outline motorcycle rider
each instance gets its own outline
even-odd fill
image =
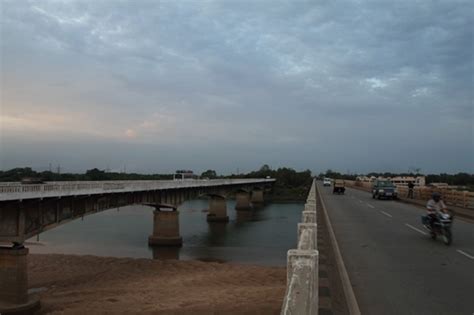
[[[437,192],[432,193],[432,197],[428,202],[426,206],[428,212],[427,215],[427,222],[432,231],[433,229],[434,223],[438,220],[438,216],[442,213],[446,213],[447,212],[447,208],[445,204],[441,199],[441,194]]]

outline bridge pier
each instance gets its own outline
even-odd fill
[[[207,216],[207,221],[210,222],[227,222],[229,221],[229,217],[227,215],[226,199],[224,197],[217,195],[211,195],[209,201],[209,212]]]
[[[235,209],[238,210],[251,210],[251,204],[250,197],[250,193],[246,191],[242,190],[236,192],[236,204]]]
[[[175,209],[172,211],[163,211],[158,208],[153,212],[154,218],[153,234],[149,238],[149,246],[182,246],[182,238],[179,231],[179,212]]]
[[[254,189],[252,192],[251,197],[251,201],[253,205],[255,205],[260,206],[264,204],[264,191],[261,189]]]
[[[0,314],[32,313],[40,308],[40,302],[38,297],[34,295],[28,295],[27,257],[29,250],[22,246],[20,247],[0,247]]]

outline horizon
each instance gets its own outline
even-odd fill
[[[309,169],[296,169],[284,166],[276,168],[269,166],[271,171],[277,171],[280,169],[290,169],[299,173],[304,172],[309,170],[311,172],[311,176],[316,177],[322,174],[326,174],[328,171],[338,173],[343,176],[367,176],[371,174],[389,174],[397,176],[431,176],[448,175],[453,176],[463,174],[474,175],[474,173],[465,172],[449,173],[425,173],[420,170],[418,172],[411,170],[404,172],[384,172],[371,171],[364,173],[348,173],[332,169],[328,169],[324,171],[316,172]],[[45,170],[35,169],[27,166],[25,167],[17,167],[4,170],[0,168],[0,172],[7,172],[16,169],[24,169],[28,168],[37,173],[49,172],[53,174],[62,175],[68,174],[75,175],[80,175],[85,174],[89,171],[96,169],[106,174],[141,175],[171,175],[176,174],[176,171],[170,172],[154,172],[144,173],[110,169],[93,168],[87,169],[81,172],[63,171],[62,169],[58,174],[57,170],[51,169],[43,169]],[[221,173],[216,170],[217,176],[246,175],[250,173],[259,171],[261,168],[256,169],[243,172],[243,171],[227,173]],[[196,172],[192,170],[195,175],[199,175],[209,170],[216,171],[212,168]]]

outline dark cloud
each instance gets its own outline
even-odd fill
[[[1,20],[2,103],[1,112],[1,167],[7,168],[22,164],[45,164],[54,159],[74,170],[109,164],[118,166],[126,163],[141,171],[159,171],[176,167],[215,168],[224,171],[257,167],[264,162],[316,170],[328,168],[357,171],[380,170],[405,170],[415,165],[427,171],[474,171],[473,114],[473,5],[471,1],[406,1],[241,1],[169,2],[143,1],[1,1]]]

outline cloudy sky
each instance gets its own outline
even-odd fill
[[[93,167],[142,172],[168,172],[182,167],[200,171],[211,168],[223,173],[256,169],[266,162],[273,167],[286,166],[318,172],[330,168],[344,172],[399,171],[420,168],[425,172],[474,172],[474,77],[473,0],[415,1],[362,0],[266,1],[44,1],[0,0],[1,48],[0,170],[24,165],[43,170],[59,164],[64,171],[82,171]]]

